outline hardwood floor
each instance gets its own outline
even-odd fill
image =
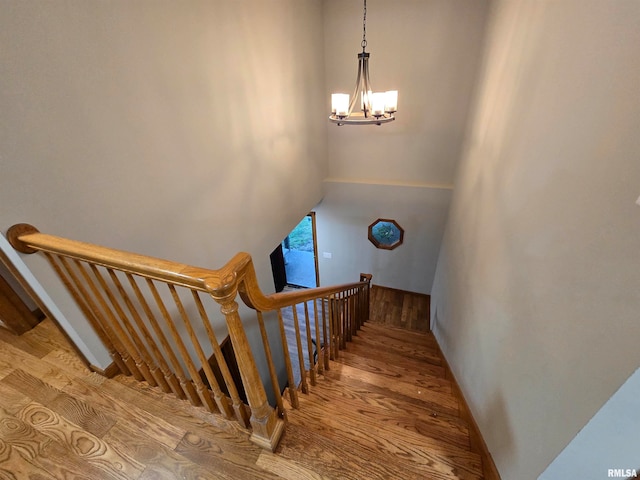
[[[391,288],[374,285],[371,288],[371,305],[376,308],[371,308],[371,322],[398,327],[403,329],[427,332],[430,330],[430,296],[425,294],[419,294]]]
[[[0,328],[0,479],[302,479],[483,479],[481,455],[471,450],[469,426],[461,417],[461,405],[448,378],[434,338],[430,333],[411,332],[368,322],[307,395],[300,395],[300,410],[287,409],[288,423],[282,440],[275,454],[261,449],[248,441],[249,434],[238,425],[194,407],[121,374],[110,380],[88,371],[50,321],[46,320],[19,338]]]

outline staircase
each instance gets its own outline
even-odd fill
[[[23,479],[38,473],[43,478],[64,478],[74,472],[79,478],[160,479],[386,479],[483,479],[480,455],[471,451],[469,427],[460,417],[460,404],[446,375],[434,336],[366,323],[318,381],[308,395],[299,395],[300,409],[286,408],[288,424],[275,454],[263,449],[249,441],[249,435],[237,422],[226,420],[122,374],[108,380],[86,369],[69,344],[48,319],[38,326],[18,338],[0,329],[0,474],[10,472]]]
[[[371,275],[364,273],[353,283],[265,295],[259,288],[250,254],[238,253],[219,270],[210,270],[42,234],[32,226],[18,223],[6,233],[13,247],[24,253],[39,252],[45,256],[112,357],[111,378],[83,359],[48,320],[18,337],[0,328],[0,478],[75,478],[108,478],[131,479],[173,478],[396,479],[499,479],[432,334],[402,330],[366,320],[380,318],[400,324],[411,323],[409,312],[422,312],[419,302],[376,301],[371,293]],[[251,347],[237,301],[241,301],[254,313],[262,345]],[[227,356],[214,328],[226,326],[232,359]],[[269,372],[268,381],[258,370],[255,354],[261,349]],[[272,355],[273,346],[282,356]]]
[[[300,397],[300,409],[289,411],[287,429],[277,453],[282,458],[293,461],[327,478],[354,479],[483,479],[480,455],[471,451],[469,427],[460,417],[460,406],[449,381],[445,379],[446,372],[434,337],[430,334],[419,333],[368,323],[361,329],[325,374],[322,387]]]

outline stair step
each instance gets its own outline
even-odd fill
[[[337,361],[343,364],[351,366],[368,372],[377,374],[391,379],[408,383],[431,390],[449,394],[452,392],[451,382],[441,376],[436,376],[430,375],[428,371],[424,371],[419,364],[406,366],[396,365],[390,362],[384,352],[379,352],[375,359],[368,357],[364,357],[351,351],[352,345],[348,345],[346,350],[341,351]]]
[[[438,412],[459,416],[459,402],[452,394],[433,391],[408,383],[388,378],[338,362],[331,363],[331,369],[324,372],[325,377],[340,380],[349,385],[381,394],[404,401],[408,401],[418,405],[424,405]]]
[[[378,333],[372,333],[363,329],[358,335],[353,337],[353,343],[365,346],[379,352],[389,351],[389,352],[405,356],[407,358],[419,359],[437,366],[443,366],[443,361],[438,351],[426,345],[422,346],[410,343],[408,344],[392,338],[384,336]]]
[[[313,479],[370,480],[385,480],[397,478],[400,471],[403,480],[424,480],[424,473],[399,468],[395,460],[345,438],[338,433],[334,434],[323,434],[294,422],[289,422],[276,453],[280,457],[294,462],[313,471],[319,475]]]
[[[458,479],[482,479],[482,461],[479,454],[471,451],[469,427],[460,417],[460,402],[453,392],[451,382],[445,378],[446,373],[441,354],[434,337],[431,333],[409,332],[395,328],[367,323],[339,355],[308,395],[300,395],[300,409],[288,411],[289,427],[297,428],[300,435],[312,430],[316,443],[319,435],[332,443],[340,442],[350,448],[354,445],[373,453],[374,465],[395,465],[391,472],[382,478],[396,478],[400,471],[403,478]],[[354,478],[380,478],[370,474]]]
[[[347,345],[346,351],[357,355],[363,358],[373,360],[379,360],[384,359],[384,361],[390,364],[408,369],[412,369],[437,378],[446,378],[446,371],[444,366],[434,365],[421,359],[409,358],[404,355],[390,351],[389,349],[383,350],[376,348],[371,348],[371,346],[363,342],[358,342],[356,339],[356,342],[352,342]]]
[[[470,448],[469,428],[465,421],[456,416],[436,413],[426,405],[422,406],[356,387],[338,380],[333,379],[325,381],[321,380],[322,384],[312,389],[309,395],[304,395],[306,401],[314,403],[320,406],[339,405],[341,409],[357,412],[368,416],[383,424],[387,423],[401,427],[433,439],[440,441],[462,448]]]
[[[431,332],[415,331],[373,322],[366,322],[362,328],[365,331],[376,331],[381,333],[385,336],[391,338],[407,343],[414,343],[418,345],[438,348],[436,339]]]
[[[386,461],[395,463],[397,468],[408,469],[422,473],[429,478],[451,478],[478,479],[482,478],[482,468],[480,456],[466,449],[453,446],[429,438],[403,428],[376,421],[358,412],[349,411],[341,406],[339,415],[335,414],[335,405],[318,406],[303,396],[300,401],[301,409],[289,412],[290,422],[322,434],[330,438],[339,437],[347,443],[357,443],[378,455],[391,457]]]

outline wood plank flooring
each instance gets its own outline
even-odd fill
[[[371,305],[376,307],[371,309],[370,322],[398,327],[404,329],[426,332],[430,331],[430,296],[425,294],[419,294],[376,285],[372,285],[371,290]]]
[[[274,454],[251,444],[248,432],[234,422],[227,421],[120,374],[109,380],[87,370],[49,319],[36,327],[18,338],[0,328],[0,479],[289,479],[293,480],[318,479],[483,479],[481,457],[471,449],[469,426],[460,416],[462,406],[453,392],[432,334],[412,332],[368,322],[306,396],[300,394],[300,410],[287,408],[288,423],[282,441]]]

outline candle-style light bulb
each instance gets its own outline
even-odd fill
[[[377,117],[384,115],[385,107],[385,94],[381,92],[376,92],[371,95],[371,101],[372,115]]]
[[[395,113],[397,110],[398,90],[393,90],[391,91],[386,91],[384,95],[385,99],[384,101],[385,105],[384,109],[386,113]]]
[[[349,94],[335,93],[332,96],[332,113],[339,117],[344,117],[348,116],[349,102]]]

